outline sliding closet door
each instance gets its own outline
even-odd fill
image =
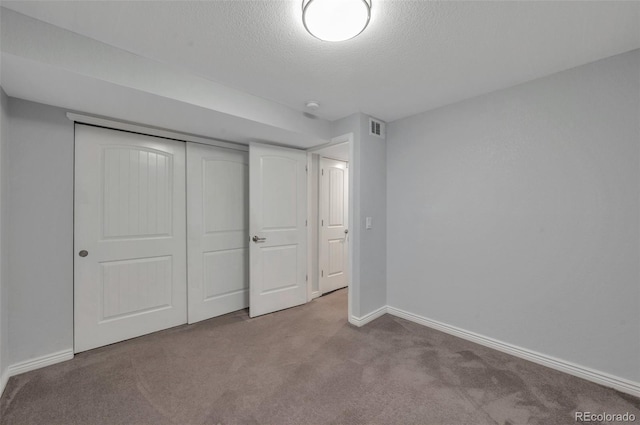
[[[74,305],[75,351],[79,352],[185,323],[187,318],[186,299],[185,143],[120,131],[76,124],[75,191],[75,230]]]
[[[187,143],[187,205],[188,227],[188,319],[192,323],[249,307],[248,256],[248,152],[215,147],[193,143]]]

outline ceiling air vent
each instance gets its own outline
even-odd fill
[[[385,123],[383,122],[370,117],[369,120],[369,134],[377,137],[384,138],[385,138]]]

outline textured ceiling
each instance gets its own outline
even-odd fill
[[[333,120],[359,111],[390,121],[484,93],[509,86],[640,47],[640,2],[518,1],[497,2],[491,1],[373,1],[372,21],[366,31],[354,39],[339,43],[321,42],[305,32],[301,22],[301,1],[235,1],[175,2],[157,1],[127,2],[70,1],[22,2],[2,1],[2,6],[148,58],[183,68],[213,81],[302,110],[307,100],[318,100],[322,105],[315,115]]]

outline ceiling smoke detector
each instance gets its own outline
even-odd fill
[[[320,105],[319,102],[315,101],[309,101],[306,103],[306,107],[311,110],[314,111],[318,109],[319,109]]]
[[[303,0],[302,4],[303,12],[303,23],[308,32],[315,37],[321,40],[335,42],[348,40],[360,34],[367,26],[369,22],[371,14],[371,0]]]

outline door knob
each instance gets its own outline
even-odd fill
[[[256,235],[257,236],[253,236],[252,240],[256,243],[265,242],[266,240],[266,238],[261,238]]]
[[[348,234],[348,229],[345,229],[344,232],[346,234]]]
[[[88,256],[88,251],[84,250],[82,250],[79,252],[79,256],[82,257],[84,257]]]

